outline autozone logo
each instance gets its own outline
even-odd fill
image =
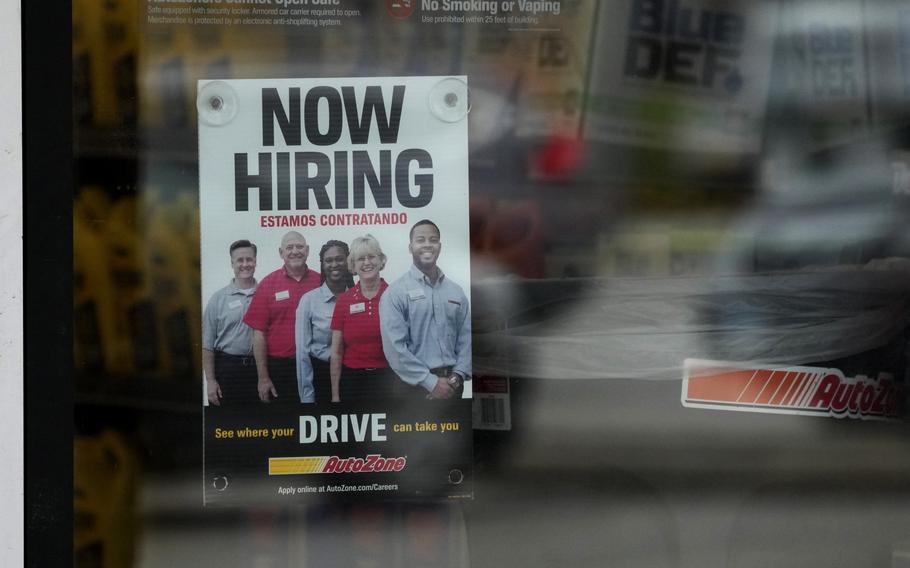
[[[363,473],[386,472],[399,472],[406,468],[407,462],[407,457],[393,457],[387,458],[377,454],[370,454],[363,458],[359,457],[317,456],[269,458],[269,475],[289,475],[335,473]]]
[[[875,378],[865,376],[845,377],[841,370],[830,368],[802,367],[769,368],[732,363],[689,359],[685,363],[682,399],[683,406],[694,408],[706,408],[742,411],[874,419],[885,419],[899,416],[900,410],[901,390],[889,374],[881,373]]]

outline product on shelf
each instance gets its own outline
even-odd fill
[[[81,75],[83,66],[88,68],[89,85],[86,90],[91,96],[91,123],[97,127],[122,127],[135,125],[138,111],[136,81],[138,43],[139,3],[131,0],[77,0],[74,4],[74,23],[78,23],[79,41],[80,49],[73,53]],[[85,119],[87,109],[77,109]]]
[[[138,464],[133,450],[123,436],[110,429],[97,435],[89,436],[75,436],[73,443],[74,460],[73,467],[73,490],[74,502],[73,535],[74,565],[78,568],[111,568],[132,566],[135,554],[136,515],[135,508]]]
[[[146,192],[143,201],[143,210],[148,217],[143,227],[143,242],[142,259],[155,309],[155,327],[159,338],[158,355],[162,371],[171,377],[184,377],[197,376],[201,371],[201,350],[197,339],[201,325],[195,282],[199,279],[198,269],[194,269],[190,259],[194,251],[198,251],[198,244],[194,247],[187,242],[186,235],[179,229],[180,223],[186,216],[177,203],[156,203],[153,192]]]
[[[92,53],[90,43],[94,34],[94,30],[90,29],[90,15],[87,9],[88,0],[72,0],[72,26],[73,86],[73,111],[75,124],[83,127],[92,125],[94,120],[93,113],[94,109],[93,104]]]
[[[73,222],[74,254],[73,272],[74,304],[73,325],[74,365],[78,371],[96,373],[110,370],[115,328],[112,305],[113,298],[103,233],[93,223],[89,207],[79,205],[85,199],[79,199],[75,208]]]
[[[162,367],[159,355],[159,337],[156,331],[156,314],[154,299],[143,259],[142,238],[137,228],[137,205],[134,196],[124,196],[113,205],[111,216],[105,231],[105,238],[112,289],[115,330],[112,347],[111,370],[117,374],[133,374],[159,371]]]

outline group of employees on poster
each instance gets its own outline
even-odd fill
[[[293,230],[283,236],[279,252],[284,264],[257,283],[255,276],[257,246],[246,239],[233,242],[228,249],[235,278],[211,297],[203,314],[203,359],[208,402],[215,405],[262,403],[283,404],[374,400],[383,398],[460,399],[465,381],[471,378],[471,311],[464,290],[446,276],[437,264],[441,249],[441,234],[436,224],[426,218],[411,226],[408,247],[414,263],[405,274],[389,285],[381,275],[387,261],[379,242],[369,234],[356,238],[349,244],[331,239],[319,249],[319,272],[308,268],[309,246],[303,235]]]

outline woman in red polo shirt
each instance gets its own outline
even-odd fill
[[[383,352],[379,318],[379,301],[388,284],[379,275],[387,260],[377,240],[371,234],[352,240],[348,261],[350,270],[359,280],[357,284],[338,297],[331,324],[332,338],[330,369],[332,401],[383,398],[391,395],[397,378],[389,367]]]

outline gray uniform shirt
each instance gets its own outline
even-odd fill
[[[252,355],[252,340],[253,330],[243,322],[243,317],[252,300],[256,285],[248,289],[237,288],[233,279],[228,285],[214,293],[207,304],[203,314],[203,349],[211,351],[222,351],[231,355],[246,356]]]
[[[379,308],[381,332],[384,353],[390,366],[403,381],[414,386],[420,386],[430,392],[435,388],[438,377],[431,373],[430,369],[450,366],[467,381],[471,376],[471,326],[470,307],[466,296],[460,286],[449,279],[440,270],[438,279],[435,285],[413,264],[408,272],[392,284],[383,294]]]
[[[299,302],[295,318],[295,339],[298,389],[301,402],[308,403],[316,401],[313,384],[313,372],[310,355],[324,361],[329,361],[331,352],[331,331],[330,326],[336,302],[336,297],[324,282],[320,287],[304,294]]]

